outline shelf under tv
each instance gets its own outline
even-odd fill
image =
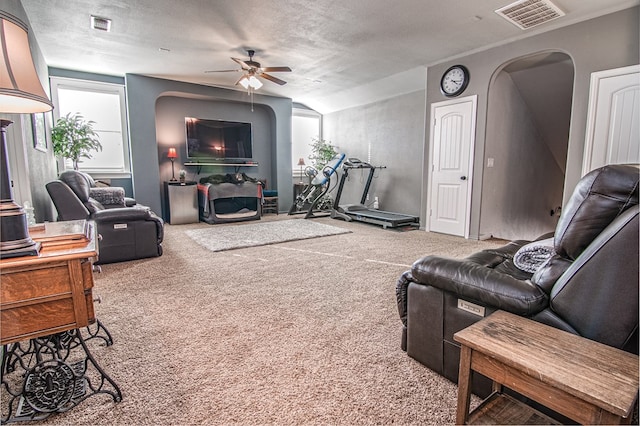
[[[258,167],[258,162],[217,162],[207,161],[205,162],[186,162],[182,164],[185,166],[193,166],[198,167],[197,172],[199,174],[203,166],[216,166],[231,167],[235,167],[237,172],[240,167]]]
[[[245,163],[243,162],[239,163],[229,162],[185,162],[184,165],[187,166],[220,166],[243,167],[257,167],[259,163],[255,162]]]

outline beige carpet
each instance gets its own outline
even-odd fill
[[[400,322],[396,309],[395,286],[397,278],[418,257],[431,253],[460,257],[484,248],[496,246],[499,242],[481,242],[417,231],[400,232],[360,223],[347,223],[327,218],[313,220],[347,229],[353,233],[222,252],[211,252],[186,237],[185,230],[211,227],[205,224],[166,226],[163,257],[102,266],[103,272],[96,275],[95,294],[102,296],[102,304],[96,304],[96,314],[112,333],[116,344],[110,347],[95,347],[92,353],[122,389],[124,400],[114,404],[106,395],[93,396],[69,412],[51,416],[44,424],[77,425],[154,425],[231,424],[254,425],[453,424],[455,419],[456,386],[413,360],[400,349]],[[263,221],[291,219],[285,215],[264,217]],[[214,226],[240,227],[244,224]]]

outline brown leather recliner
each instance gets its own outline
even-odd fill
[[[66,171],[60,175],[59,179],[46,184],[46,188],[57,210],[59,221],[87,219],[95,221],[98,234],[102,237],[99,243],[99,254],[97,264],[103,264],[158,256],[162,256],[162,244],[164,233],[164,221],[148,208],[137,204],[131,207],[124,207],[106,208],[99,202],[91,197],[92,180],[83,173],[75,171]]]
[[[454,333],[478,321],[498,309],[507,311],[638,355],[639,267],[639,208],[638,203],[639,165],[609,165],[588,173],[578,183],[560,218],[553,237],[553,250],[550,258],[533,273],[523,271],[514,265],[514,255],[530,241],[514,241],[501,248],[479,252],[465,259],[450,259],[429,255],[418,260],[399,279],[396,289],[398,308],[402,323],[402,347],[409,355],[441,375],[457,383],[459,360],[459,346],[453,339]],[[481,397],[490,393],[490,382],[481,376],[474,380],[473,391]]]

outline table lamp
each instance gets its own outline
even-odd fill
[[[297,165],[300,166],[300,182],[303,183],[302,179],[303,175],[303,168],[306,164],[305,163],[304,158],[300,157],[298,162]]]
[[[2,52],[0,56],[0,113],[37,113],[50,111],[53,107],[40,82],[31,56],[26,25],[12,15],[0,10],[0,37]],[[0,259],[5,258],[32,255],[38,255],[40,244],[35,242],[30,238],[26,214],[23,208],[14,201],[8,164],[6,129],[13,122],[5,119],[0,119],[1,140],[0,209]]]
[[[177,157],[177,153],[175,148],[169,148],[169,150],[167,154],[167,158],[169,158],[171,162],[172,166],[172,178],[169,180],[172,182],[176,181],[174,170],[174,162]]]

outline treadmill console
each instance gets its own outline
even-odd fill
[[[362,161],[357,158],[353,157],[349,157],[347,161],[344,162],[343,167],[350,168],[371,168],[372,166],[368,163]]]

